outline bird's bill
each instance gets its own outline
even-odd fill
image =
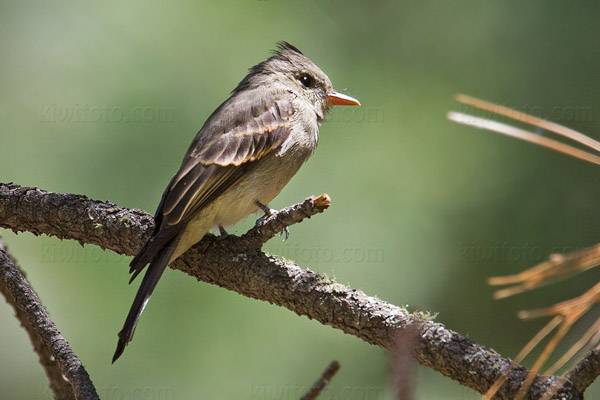
[[[330,105],[336,105],[359,106],[360,106],[360,102],[356,99],[350,96],[345,95],[335,91],[327,95],[327,99]]]

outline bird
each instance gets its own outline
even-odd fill
[[[139,319],[166,267],[197,243],[212,229],[218,228],[222,235],[226,235],[225,227],[230,226],[254,213],[262,211],[268,216],[274,211],[267,207],[315,150],[319,137],[319,127],[331,106],[339,105],[360,106],[359,101],[334,89],[327,75],[296,47],[282,40],[269,58],[253,66],[222,104],[210,115],[191,143],[178,170],[165,189],[154,217],[155,227],[149,239],[130,263],[131,283],[148,266],[122,329],[118,334],[118,342],[112,363],[118,359],[131,341]]]

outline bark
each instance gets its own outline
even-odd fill
[[[466,386],[483,394],[504,372],[509,376],[495,398],[514,399],[528,372],[524,367],[516,365],[493,350],[485,348],[419,313],[414,313],[333,281],[325,276],[299,266],[293,262],[262,253],[260,246],[286,227],[325,210],[331,201],[328,196],[322,195],[284,209],[266,219],[242,236],[229,236],[219,241],[210,234],[170,266],[198,279],[250,297],[288,308],[296,313],[355,336],[371,344],[392,351],[398,333],[409,326],[418,331],[413,357],[420,363],[437,371]],[[24,231],[94,244],[121,254],[134,255],[141,247],[153,229],[153,217],[143,211],[126,209],[109,202],[93,201],[81,195],[53,193],[11,184],[0,184],[0,226],[17,232]],[[583,391],[597,375],[598,363],[589,363],[595,372],[582,375],[576,371],[565,380],[555,376],[536,378],[528,393],[531,398],[538,398],[549,389],[556,390],[553,398],[570,399],[581,399]],[[579,382],[579,376],[586,378]]]
[[[6,300],[15,310],[16,317],[27,332],[49,380],[51,389],[57,399],[99,399],[93,384],[81,362],[77,357],[68,343],[50,318],[37,295],[30,286],[23,273],[14,261],[0,237],[0,289]]]

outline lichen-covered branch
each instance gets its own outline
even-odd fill
[[[288,308],[298,314],[328,325],[385,349],[392,350],[396,333],[409,326],[417,326],[419,335],[414,354],[418,362],[437,371],[483,394],[503,373],[508,373],[508,379],[497,394],[497,399],[513,399],[527,375],[526,369],[513,363],[493,350],[485,348],[438,323],[423,318],[406,310],[334,282],[322,275],[262,252],[261,245],[286,227],[322,211],[329,205],[329,198],[323,195],[281,210],[241,237],[231,235],[219,241],[210,234],[170,266],[198,279],[214,284],[250,297]],[[111,203],[94,201],[78,195],[52,193],[11,184],[0,184],[0,227],[76,240],[82,243],[92,243],[121,254],[134,255],[147,238],[153,227],[153,217],[142,211],[125,209]],[[558,377],[537,377],[529,391],[531,398],[538,398],[551,387],[556,388],[555,397],[565,399],[581,399],[581,395],[568,381],[557,389]]]
[[[95,400],[99,398],[92,382],[82,364],[50,318],[39,299],[29,284],[24,275],[12,258],[0,236],[0,290],[9,304],[15,309],[16,316],[30,337],[31,341],[50,382],[51,389],[57,399]]]

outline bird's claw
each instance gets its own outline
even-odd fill
[[[285,226],[283,230],[280,232],[280,236],[284,235],[285,233],[285,238],[284,236],[283,241],[286,241],[289,237],[290,233],[289,232],[289,227],[287,226]]]
[[[256,222],[256,225],[263,225],[268,218],[276,214],[277,211],[271,209],[269,213],[265,213],[262,217],[258,218]]]
[[[258,225],[262,225],[265,221],[268,218],[273,215],[277,213],[277,210],[271,208],[265,205],[258,201],[254,202],[256,203],[257,207],[263,211],[264,212],[263,216],[257,219],[256,224]]]
[[[274,209],[272,209],[256,200],[256,203],[257,207],[261,209],[264,213],[265,214],[261,217],[257,219],[256,224],[258,226],[263,225],[268,218],[278,213],[278,211]],[[285,234],[285,236],[283,240],[286,241],[289,237],[289,227],[285,226],[283,230],[280,232],[280,236]]]

